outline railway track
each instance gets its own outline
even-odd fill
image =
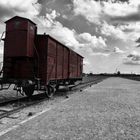
[[[47,97],[43,94],[36,94],[38,95],[34,95],[30,100],[28,97],[24,97],[19,99],[15,99],[10,101],[10,100],[6,102],[0,103],[0,119],[5,118],[3,117],[8,117],[13,114],[21,110],[22,109],[23,109],[30,106],[35,105],[42,102],[43,101],[47,100],[46,99],[45,97]],[[8,107],[10,105],[13,107],[9,110],[5,110],[4,108],[4,110],[1,108],[6,107]]]
[[[48,100],[48,98],[46,98],[45,94],[38,94],[36,95],[35,95],[31,98],[25,97],[17,99],[5,101],[6,102],[0,102],[0,119],[7,117],[11,117],[9,116],[27,107],[38,104],[46,100]],[[90,81],[83,82],[73,86],[69,87],[71,93],[71,91],[74,91],[81,90],[87,87],[88,86],[92,86],[90,85],[96,84],[102,81],[108,77],[96,77],[93,81],[93,79]],[[8,110],[2,109],[4,107],[10,105],[12,105],[13,103],[14,107],[12,109]],[[57,97],[57,94],[54,96]],[[66,93],[65,95],[67,95]]]
[[[88,86],[92,86],[90,85],[96,84],[102,81],[107,78],[109,77],[107,77],[101,76],[103,77],[98,77],[94,78],[94,81],[93,79],[90,81],[83,82],[78,84],[79,85],[74,85],[72,88],[72,90],[78,90],[80,87],[82,89],[87,87]]]

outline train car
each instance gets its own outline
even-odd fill
[[[52,37],[46,34],[40,35],[37,34],[37,27],[35,23],[30,20],[26,18],[16,16],[5,22],[6,24],[6,35],[4,41],[4,54],[3,73],[3,77],[0,84],[7,83],[16,85],[14,89],[22,91],[28,96],[31,96],[35,90],[41,90],[45,91],[45,92],[48,97],[52,97],[56,89],[58,89],[60,85],[65,85],[74,84],[74,82],[78,80],[82,80],[83,62],[83,57],[72,50]]]
[[[78,54],[67,47],[52,37],[48,35],[37,35],[36,40],[36,50],[38,53],[38,55],[36,55],[36,59],[38,59],[39,70],[38,75],[39,73],[38,78],[39,76],[41,80],[40,82],[46,85],[49,85],[55,87],[57,90],[60,85],[74,84],[74,82],[78,80],[82,80],[82,73],[83,57]]]
[[[37,56],[39,61],[39,76],[42,80],[43,83],[48,84],[49,82],[53,83],[55,82],[59,83],[63,81],[64,83],[64,80],[69,78],[68,74],[69,70],[68,71],[69,65],[69,49],[60,43],[50,36],[48,35],[37,35],[36,40],[36,47],[38,54]],[[47,67],[44,67],[45,66]]]

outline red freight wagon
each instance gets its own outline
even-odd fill
[[[5,41],[4,46],[4,56],[3,73],[3,77],[1,80],[1,84],[5,83],[14,84],[17,91],[23,91],[27,96],[31,96],[35,90],[44,90],[48,97],[51,97],[56,89],[61,85],[65,85],[74,84],[75,81],[82,79],[82,73],[83,57],[50,36],[48,35],[37,35],[37,28],[35,23],[28,19],[17,16],[5,22],[6,24],[6,36],[4,40]],[[24,90],[18,90],[22,88]]]
[[[83,60],[83,57],[82,57],[62,44],[50,36],[48,35],[37,35],[36,40],[36,46],[38,54],[37,56],[39,60],[39,76],[42,80],[43,83],[53,82],[57,82],[57,84],[64,83],[68,82],[71,83],[82,78],[82,73],[81,60]]]

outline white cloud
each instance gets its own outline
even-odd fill
[[[98,37],[90,35],[92,34],[86,33],[81,33],[83,34],[79,34],[78,39],[79,40],[82,45],[83,43],[82,47],[84,47],[88,48],[88,47],[94,50],[94,49],[99,50],[101,49],[102,50],[106,48],[107,46],[105,41],[107,40],[105,39],[100,36]]]
[[[138,0],[129,0],[129,2],[131,5],[136,6],[140,5],[140,1]]]
[[[103,9],[104,13],[113,16],[111,17],[116,16],[124,16],[132,13],[137,12],[138,4],[137,6],[138,2],[140,4],[138,1],[140,0],[134,0],[134,1],[132,0],[130,2],[130,3],[125,2],[125,3],[118,2],[118,3],[107,2],[103,2],[104,6],[103,4]],[[137,1],[137,4],[134,2],[135,1]]]
[[[132,22],[134,23],[130,23],[126,25],[127,24],[123,25],[120,25],[119,28],[123,33],[124,39],[125,37],[128,42],[128,40],[131,41],[135,42],[140,36],[140,22]]]
[[[61,42],[70,47],[79,51],[80,49],[89,53],[92,53],[93,51],[98,52],[102,51],[107,47],[106,43],[106,39],[101,37],[101,36],[98,37],[94,36],[90,35],[92,34],[86,33],[78,34],[74,29],[70,29],[66,27],[63,26],[60,22],[56,21],[55,17],[59,16],[59,13],[55,13],[57,12],[55,11],[54,10],[52,15],[52,11],[49,15],[48,12],[45,17],[39,17],[41,18],[37,19],[37,22],[39,22],[39,29],[41,33],[45,31],[46,33],[51,35]],[[52,16],[53,14],[55,16]]]
[[[132,22],[132,23],[121,25],[118,27],[123,31],[127,33],[127,34],[132,32],[139,33],[140,33],[140,22]]]
[[[116,27],[112,25],[105,22],[101,25],[101,26],[99,30],[100,30],[100,33],[106,36],[108,36],[115,39],[119,39],[125,42],[130,41],[134,42],[139,38],[140,34],[140,22],[130,23],[126,25],[124,24],[125,25],[121,25]]]
[[[53,23],[56,17],[57,17],[61,14],[58,13],[54,10],[52,10],[50,14],[46,13],[47,22],[50,21],[48,22]]]
[[[122,63],[129,65],[140,65],[140,53],[139,53],[135,51],[131,52],[127,57],[128,58],[124,58],[124,62]]]
[[[83,64],[86,65],[90,65],[90,64],[89,60],[85,59],[84,58]]]
[[[125,20],[129,19],[131,21],[140,19],[139,12],[140,14],[140,1],[138,0],[129,0],[129,2],[114,2],[111,0],[106,1],[102,1],[86,0],[73,0],[74,10],[75,15],[81,15],[88,21],[92,23],[98,24],[100,29],[100,33],[101,33],[104,35],[109,36],[115,39],[121,39],[122,41],[126,41],[130,40],[133,41],[139,36],[140,31],[140,27],[138,22],[133,25],[134,22],[128,23],[126,24],[128,25],[121,25],[123,23],[115,18],[119,17],[123,19],[123,18],[127,17]],[[128,30],[132,32],[124,32],[125,28],[133,28],[134,30],[125,29]],[[129,15],[137,14],[136,15],[136,17],[133,17],[133,16],[129,18]],[[116,22],[120,25],[116,26],[112,25]]]
[[[129,65],[140,65],[140,61],[134,61],[127,58],[125,59],[124,60],[124,64]]]
[[[53,26],[57,25],[58,23],[59,22],[55,21],[55,18],[59,16],[60,16],[60,14],[54,10],[50,9],[51,12],[50,13],[46,13],[46,15],[44,16],[40,16],[35,18],[34,20],[38,23],[39,27],[39,28],[43,28],[44,31],[44,28],[51,28]]]
[[[110,36],[113,38],[121,39],[125,41],[126,41],[127,38],[126,37],[125,33],[119,28],[112,25],[107,24],[109,23],[104,22],[101,27],[100,30],[100,31],[103,35]]]
[[[3,60],[3,52],[4,50],[3,43],[0,42],[0,65]],[[0,68],[1,68],[1,67],[0,66]]]
[[[4,54],[3,53],[3,48],[4,50],[3,43],[0,43],[0,55]]]
[[[109,53],[95,52],[97,53],[92,53],[92,56],[105,56],[106,57],[110,55]]]
[[[140,53],[136,51],[132,51],[128,56],[129,57],[139,57],[140,55]]]
[[[9,17],[17,15],[22,16],[24,16],[28,18],[32,18],[37,15],[38,15],[40,10],[41,6],[37,1],[38,0],[25,0],[27,1],[23,0],[2,0],[0,1],[0,5],[1,11],[0,9],[1,14],[4,13],[4,14],[6,13],[8,14],[4,16],[4,20],[5,20],[5,16],[9,18]]]
[[[85,17],[88,21],[95,23],[99,23],[99,19],[101,11],[101,7],[100,3],[97,2],[92,0],[73,0],[74,10],[75,15],[81,15]]]
[[[113,21],[112,19],[118,16],[121,16],[119,17],[130,15],[134,13],[139,13],[139,9],[140,9],[138,6],[140,5],[140,1],[138,0],[130,0],[130,3],[124,2],[125,3],[117,2],[114,3],[110,1],[104,2],[106,1],[98,2],[100,1],[86,0],[73,0],[74,10],[75,15],[82,15],[88,21],[92,23],[98,24],[100,29],[98,29],[102,35],[110,36],[111,37],[115,39],[120,39],[124,41],[130,40],[130,38],[133,42],[138,36],[140,31],[139,29],[140,29],[139,23],[135,23],[133,26],[134,23],[130,23],[126,25],[114,26],[113,23],[115,20]],[[130,32],[123,32],[127,30],[132,31]],[[128,29],[129,28],[133,28],[135,30]],[[126,28],[128,28],[127,29],[123,29]]]
[[[107,1],[101,1],[103,2],[91,0],[73,0],[74,10],[75,15],[81,15],[85,17],[89,22],[100,24],[102,20],[103,21],[108,20],[110,21],[110,18],[113,18],[117,16],[125,16],[130,14],[137,13],[139,10],[140,1],[138,0],[130,0],[129,3],[125,2],[124,3],[118,2],[112,2],[111,0]]]
[[[73,48],[77,49],[78,45],[79,47],[79,42],[77,41],[75,35],[76,37],[76,33],[75,30],[70,30],[69,28],[65,27],[61,24],[60,23],[58,24],[55,26],[54,25],[50,31],[50,35],[54,36],[54,37],[58,38],[58,40],[62,41],[64,44]]]
[[[55,18],[61,14],[57,13],[54,9],[50,14],[48,13],[44,16],[37,18],[36,21],[37,21],[39,26],[38,27],[39,33],[43,33],[45,32],[46,34],[50,34],[50,35],[58,40],[67,46],[68,46],[73,49],[78,49],[79,43],[77,39],[76,38],[77,33],[76,32],[73,28],[72,30],[68,28],[63,26],[60,22],[56,21],[56,19]]]
[[[114,53],[123,54],[124,52],[124,51],[117,47],[114,47],[113,53],[114,51]]]

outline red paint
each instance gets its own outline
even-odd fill
[[[33,79],[34,77],[34,69],[33,64],[34,66],[33,60],[29,58],[23,58],[19,59],[15,58],[12,57],[12,58],[5,57],[4,60],[4,69],[3,67],[4,73],[4,78],[13,79]]]
[[[37,35],[36,44],[37,44],[36,46],[39,56],[39,76],[43,81],[43,83],[46,83],[50,81],[51,80],[60,80],[72,78],[81,78],[82,71],[81,68],[81,61],[83,61],[83,58],[79,55],[62,44],[56,40],[51,37],[47,35]]]
[[[25,18],[17,17],[17,16],[7,21],[6,22],[6,35],[4,47],[4,55],[8,57],[19,57],[23,56],[28,57],[33,57],[34,53],[34,42],[36,31],[36,25],[32,22],[29,20]]]

